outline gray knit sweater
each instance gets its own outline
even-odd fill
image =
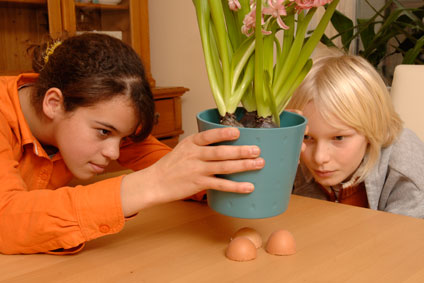
[[[391,145],[382,149],[380,157],[378,161],[374,167],[365,178],[365,185],[369,206],[372,209],[411,216],[415,217],[424,218],[424,143],[410,130],[404,129],[398,139]],[[293,193],[300,195],[322,199],[326,199],[326,196],[314,181],[308,173],[306,169],[299,166],[295,182]]]

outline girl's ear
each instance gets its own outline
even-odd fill
[[[43,112],[49,119],[53,119],[59,115],[62,115],[64,111],[63,104],[63,95],[60,89],[56,88],[51,88],[46,91],[43,101]]]

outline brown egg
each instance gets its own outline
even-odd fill
[[[255,230],[252,228],[248,227],[244,227],[235,232],[235,233],[232,238],[234,238],[233,239],[237,237],[242,236],[249,238],[254,244],[257,247],[255,248],[260,248],[262,245],[262,238],[260,234]]]
[[[271,254],[276,255],[291,255],[296,253],[296,244],[293,236],[290,232],[286,230],[280,229],[281,230],[274,231],[270,236],[267,243],[266,247],[266,251]]]
[[[253,242],[246,237],[242,236],[239,237],[235,238],[229,243],[229,244],[226,251],[226,257],[230,259],[230,260],[239,261],[247,261],[255,259],[257,254],[257,250]]]

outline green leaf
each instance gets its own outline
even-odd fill
[[[295,64],[290,66],[290,72],[285,79],[283,84],[281,81],[276,81],[280,84],[275,84],[273,87],[273,91],[278,95],[277,100],[277,105],[281,105],[279,102],[285,100],[284,96],[292,94],[288,93],[288,92],[298,76],[302,71],[309,58],[316,47],[318,43],[322,37],[329,22],[340,0],[333,0],[327,7],[325,12],[313,33],[306,42],[304,46],[302,46],[298,53],[294,58],[290,58],[291,52],[290,53],[289,59],[295,59]],[[304,20],[306,20],[310,12],[314,12],[311,8]],[[295,48],[296,45],[297,35],[296,36],[295,42],[291,48]]]
[[[424,36],[423,36],[419,39],[418,39],[413,49],[410,49],[405,55],[402,64],[414,64],[415,61],[418,56],[423,52],[424,40]]]
[[[297,77],[292,85],[288,88],[287,95],[285,95],[283,100],[278,105],[277,103],[277,108],[279,111],[279,113],[282,113],[289,102],[292,96],[295,91],[303,81],[304,79],[307,75],[312,67],[313,64],[312,59],[308,59],[308,60],[302,70]]]
[[[211,18],[212,18],[216,31],[216,36],[217,48],[219,52],[221,61],[223,77],[224,84],[223,95],[225,104],[227,102],[231,94],[230,60],[231,54],[229,51],[229,41],[226,28],[225,22],[225,18],[221,1],[217,0],[209,0]]]
[[[412,9],[405,9],[403,5],[397,0],[392,0],[397,6],[397,7],[405,13],[420,29],[424,30],[424,24],[422,16],[421,15],[421,19],[410,10]],[[419,7],[421,8],[419,8],[415,10],[420,10],[424,9],[424,6]]]
[[[221,91],[222,92],[224,88],[223,76],[220,59],[216,41],[215,38],[216,31],[212,21],[209,21],[209,39],[210,59],[206,62],[209,62],[209,64],[212,64],[212,68],[214,72],[216,78],[215,82],[217,86]]]
[[[362,28],[359,32],[360,37],[363,45],[365,49],[368,49],[372,41],[374,40],[375,36],[375,23],[369,21],[369,19],[357,19],[358,23],[358,26]]]
[[[255,111],[257,110],[256,101],[254,94],[253,86],[251,85],[250,84],[248,88],[245,92],[243,96],[241,101],[244,108],[249,112]]]
[[[275,25],[273,25],[271,29],[272,33],[272,34],[264,36],[264,51],[263,49],[264,54],[266,54],[264,57],[264,61],[263,65],[265,71],[266,70],[270,76],[271,82],[273,79],[274,57],[274,43],[276,39],[275,37],[275,33],[277,29],[277,25],[274,20]]]
[[[295,18],[294,14],[290,14],[284,18],[286,19],[284,19],[285,24],[290,28],[284,31],[282,46],[282,55],[281,62],[285,62],[286,59],[291,48],[294,38],[296,26],[295,25]],[[289,8],[294,10],[294,7]]]
[[[341,39],[342,43],[346,50],[348,50],[350,46],[353,36],[353,21],[342,13],[337,10],[336,10],[331,18],[331,22],[336,30],[341,36]]]
[[[301,22],[298,23],[296,34],[293,44],[292,44],[288,55],[282,67],[280,72],[277,73],[274,77],[273,89],[273,93],[279,93],[280,89],[284,84],[288,77],[291,73],[298,63],[299,57],[299,53],[300,55],[302,49],[305,37],[306,32],[311,19],[316,11],[316,8],[311,8]],[[317,39],[319,40],[322,35]]]
[[[221,116],[224,116],[226,112],[226,108],[223,95],[223,90],[220,86],[220,80],[217,76],[220,70],[219,62],[214,53],[213,46],[211,42],[212,26],[211,28],[212,23],[210,21],[210,8],[207,0],[192,0],[196,10],[198,24],[201,38],[206,67],[212,93],[219,112]]]
[[[233,13],[229,8],[228,4],[228,0],[221,0],[227,29],[229,39],[231,43],[232,49],[232,50],[236,50],[242,41],[241,34],[238,29],[237,19],[235,18]],[[219,0],[215,0],[213,1],[217,1]]]
[[[262,12],[262,0],[256,0],[256,11],[255,34],[255,61],[254,84],[254,92],[256,100],[257,108],[257,112],[259,117],[265,117],[269,116],[269,107],[267,107],[266,100],[265,96],[263,92],[263,83],[264,51],[264,47],[262,29],[261,21],[262,17],[261,10]]]
[[[289,15],[284,19],[285,24],[290,28],[288,30],[284,30],[281,55],[279,56],[277,61],[276,62],[276,67],[275,74],[279,74],[284,65],[287,60],[287,57],[290,51],[291,47],[293,43],[295,30],[295,20],[294,15],[291,10]],[[295,8],[293,7],[288,7],[293,10]],[[273,82],[274,84],[275,77],[274,75]]]
[[[236,51],[234,54],[231,65],[231,73],[232,81],[231,92],[234,92],[235,88],[236,88],[239,81],[240,76],[246,65],[249,59],[252,55],[254,51],[255,46],[254,37],[250,37],[245,40]]]
[[[238,25],[240,29],[238,30],[241,30],[241,26],[243,25],[243,21],[245,17],[250,11],[250,3],[249,5],[250,0],[239,0],[240,6],[241,4],[241,9],[236,12],[238,20]]]
[[[276,103],[275,96],[272,92],[271,85],[271,78],[269,73],[267,72],[269,71],[264,71],[264,91],[266,94],[268,98],[269,104],[274,122],[279,126],[280,126],[279,112],[278,112]]]
[[[233,102],[231,106],[235,109],[239,103],[240,101],[244,96],[246,92],[251,90],[252,83],[254,78],[254,60],[255,62],[254,56],[251,56],[246,66],[245,67],[241,82],[238,84],[236,89],[233,93]]]
[[[364,49],[364,54],[365,58],[369,58],[368,57],[375,49],[379,48],[383,45],[387,45],[387,42],[396,35],[400,33],[401,32],[395,29],[394,30],[392,23],[394,23],[402,11],[398,10],[399,11],[395,11],[388,16],[385,20],[383,24],[378,31],[375,36],[373,41],[371,42],[370,43],[367,49]]]
[[[336,46],[330,38],[328,38],[328,36],[324,34],[323,34],[320,40],[322,43],[329,47],[336,47]]]

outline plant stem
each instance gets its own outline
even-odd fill
[[[211,15],[214,25],[216,29],[217,38],[216,39],[221,61],[223,77],[224,87],[223,91],[224,103],[226,104],[229,99],[231,95],[230,67],[230,58],[229,45],[228,47],[229,40],[227,36],[227,30],[225,24],[223,9],[221,1],[217,0],[209,0]]]
[[[298,58],[302,47],[304,42],[306,32],[310,21],[316,10],[316,8],[311,8],[308,12],[304,19],[299,22],[298,23],[295,39],[291,47],[286,61],[285,61],[280,73],[278,73],[274,80],[273,91],[275,93],[279,93],[280,89],[284,85],[287,78],[289,74],[292,70],[294,66],[298,64]]]
[[[264,61],[263,54],[263,38],[261,21],[262,17],[262,0],[256,0],[256,11],[255,34],[255,66],[254,89],[255,93],[258,116],[261,117],[265,117],[271,115],[270,111],[265,102],[263,79],[263,65]]]
[[[213,50],[211,49],[212,43],[211,45],[210,30],[212,29],[210,26],[210,8],[207,0],[193,0],[196,11],[199,29],[201,36],[202,46],[204,54],[206,65],[207,72],[213,96],[219,112],[221,116],[224,116],[226,112],[226,108],[223,95],[223,89],[219,87],[219,80],[217,77],[216,69],[216,65],[213,58]]]
[[[327,26],[340,0],[334,0],[327,7],[325,12],[318,25],[312,34],[301,49],[295,58],[297,63],[290,68],[290,74],[288,74],[284,83],[276,86],[273,91],[278,94],[277,103],[280,107],[284,107],[286,103],[283,101],[288,101],[288,98],[283,96],[291,97],[290,91],[297,80],[297,78],[304,68],[308,60],[316,46],[319,41],[324,33]],[[306,16],[304,20],[301,24],[301,29],[305,23],[309,23],[310,19],[308,19],[310,13],[312,13],[311,17],[315,11],[311,9]],[[298,36],[296,33],[296,38],[294,43],[292,49],[296,47]],[[289,56],[293,56],[291,50]],[[302,30],[301,36],[304,35]],[[279,109],[280,113],[283,109]]]

